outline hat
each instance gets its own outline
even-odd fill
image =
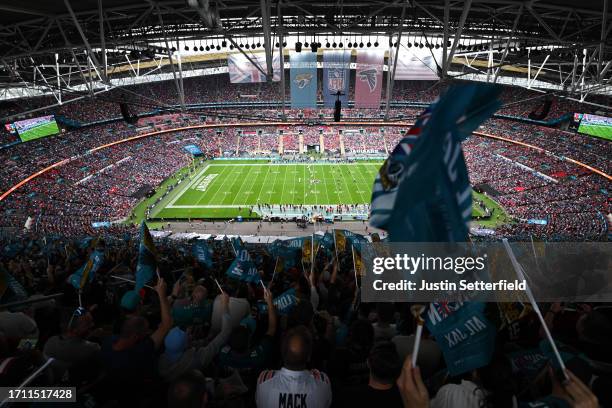
[[[140,303],[141,299],[139,294],[137,290],[133,290],[126,292],[123,296],[121,300],[121,307],[126,310],[132,312],[136,310]]]
[[[178,327],[173,327],[166,336],[164,341],[165,349],[164,356],[172,363],[177,362],[183,354],[187,346],[188,341],[188,337],[187,333]]]

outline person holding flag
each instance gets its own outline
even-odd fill
[[[137,266],[136,271],[136,277],[135,290],[138,291],[151,281],[157,270],[157,252],[150,232],[144,220],[143,219],[140,229],[140,240]]]

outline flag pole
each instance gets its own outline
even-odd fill
[[[278,265],[280,257],[277,257],[276,259],[275,266],[274,268],[272,277],[268,285],[268,289],[272,283],[274,279]]]
[[[413,305],[411,308],[411,312],[415,318],[417,323],[417,329],[416,331],[412,354],[412,366],[415,367],[417,366],[417,357],[419,352],[424,322],[421,316],[425,308],[423,305]]]
[[[506,238],[504,238],[503,241],[504,246],[519,279],[524,281],[526,289],[525,291],[531,305],[539,319],[548,340],[555,356],[563,372],[564,377],[569,381],[570,379],[566,372],[566,367],[553,339],[549,329],[535,300],[522,270],[521,266],[518,262]]]
[[[129,279],[114,275],[109,275],[113,278],[127,282],[134,283],[134,284],[137,283],[133,280]],[[150,289],[155,290],[155,288],[149,285],[146,285],[145,283],[144,287],[146,287]]]
[[[338,258],[338,252],[336,240],[336,231],[334,227],[332,230],[333,233],[334,245],[336,257],[336,261]]]
[[[352,256],[353,262],[354,273],[355,279],[356,287],[360,287],[358,285],[357,270],[355,260],[355,250],[353,244],[351,243]]]

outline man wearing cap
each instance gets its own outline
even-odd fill
[[[164,380],[173,381],[185,373],[193,369],[200,369],[208,366],[218,353],[221,348],[227,341],[231,333],[230,316],[228,312],[229,297],[225,294],[221,294],[221,306],[224,311],[222,318],[222,330],[206,346],[197,348],[194,347],[188,348],[189,338],[188,334],[179,327],[175,327],[169,332],[164,341],[165,351],[160,357],[158,366],[160,375]]]
[[[102,356],[108,379],[107,389],[115,393],[114,397],[121,399],[122,397],[131,398],[138,394],[139,386],[143,391],[157,375],[157,352],[161,347],[167,334],[172,327],[173,323],[166,294],[166,285],[163,279],[159,279],[155,289],[158,295],[161,315],[161,321],[157,329],[151,333],[147,319],[140,316],[129,317],[123,324],[119,335],[106,338],[102,343]]]

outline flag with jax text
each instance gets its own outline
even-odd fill
[[[426,312],[425,321],[428,329],[435,338],[437,343],[441,348],[450,375],[455,376],[485,366],[490,362],[495,346],[496,327],[484,316],[485,303],[471,302],[463,303],[455,302],[453,303],[430,303]]]
[[[236,257],[226,272],[226,276],[235,279],[247,282],[257,282],[261,280],[256,264],[252,260],[248,251],[242,242],[240,238],[232,239],[232,245],[235,251]]]
[[[104,262],[104,253],[98,250],[94,250],[90,255],[86,263],[76,272],[69,277],[69,281],[75,289],[83,289],[86,284],[92,282],[94,278],[96,273]]]
[[[290,56],[290,76],[291,108],[316,108],[317,92],[317,53],[308,52],[298,53],[293,52]]]
[[[339,98],[343,106],[347,106],[349,87],[351,51],[323,51],[323,96],[324,106],[328,108],[334,108],[336,100]],[[340,92],[340,96],[336,95]]]
[[[211,268],[213,264],[212,251],[204,240],[198,240],[193,243],[192,248],[192,253],[194,257],[200,265],[206,266],[207,268]]]
[[[496,86],[471,84],[451,87],[440,100],[430,105],[392,152],[379,171],[373,186],[370,220],[371,225],[388,231],[390,242],[462,242],[467,239],[468,223],[471,219],[472,203],[471,187],[460,142],[467,137],[485,120],[491,116],[500,105],[498,98],[500,89]]]
[[[250,61],[243,53],[228,54],[228,70],[231,83],[257,83],[266,82],[266,77],[257,66],[265,72],[267,72],[267,65],[265,55],[263,52],[258,53],[246,51],[251,59]],[[278,53],[273,56],[273,81],[280,81],[280,58]],[[254,61],[257,65],[256,67],[253,63]]]
[[[296,259],[300,249],[301,249],[301,243],[296,243],[300,245],[298,247],[294,247],[290,244],[292,240],[283,241],[281,240],[276,240],[269,246],[268,251],[272,257],[282,260],[282,264],[283,268],[288,268],[296,266]]]
[[[384,52],[380,50],[357,50],[356,67],[355,94],[355,108],[365,108],[378,109],[380,106],[382,89],[384,57]]]
[[[272,303],[273,303],[277,311],[281,315],[288,315],[289,313],[297,303],[296,293],[294,288],[290,288],[277,297],[273,299]],[[266,303],[258,303],[258,311],[261,313],[267,313],[268,308]]]
[[[155,246],[151,235],[145,222],[141,222],[140,237],[138,260],[135,277],[136,282],[135,289],[139,290],[145,286],[152,279],[156,272],[157,266],[157,255]]]

